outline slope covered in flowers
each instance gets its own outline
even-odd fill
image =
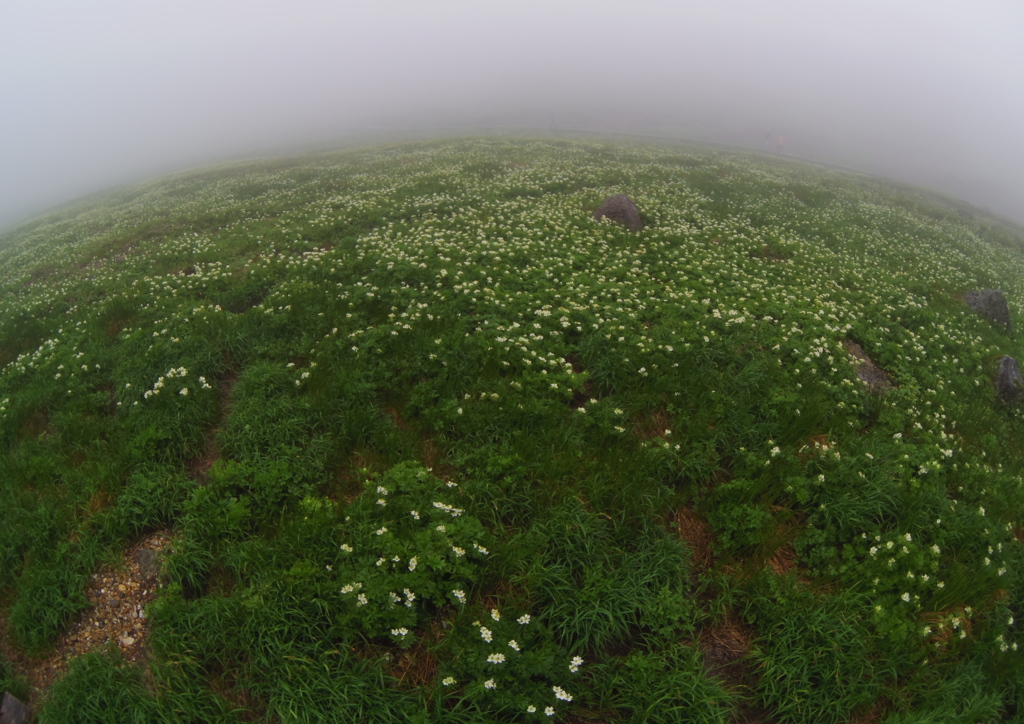
[[[1014,616],[1021,616],[1022,418],[1019,408],[997,402],[991,379],[998,355],[1024,356],[1020,340],[976,315],[961,299],[968,289],[1002,288],[1017,328],[1024,322],[1024,234],[966,214],[916,191],[787,162],[676,146],[490,139],[402,145],[219,169],[159,181],[19,227],[0,239],[0,605],[12,661],[1,662],[0,683],[38,704],[49,721],[104,719],[112,709],[143,721],[851,721],[971,721],[1016,714],[1024,702],[1024,670]],[[83,593],[95,570],[151,532],[170,530],[161,592],[147,612],[146,666],[125,663],[114,645],[83,656],[49,692],[31,691],[22,669],[48,652],[89,602]],[[633,234],[590,213],[616,192],[635,200],[646,227]],[[851,344],[859,344],[896,384],[875,397],[856,376]]]

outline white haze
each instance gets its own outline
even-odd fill
[[[406,2],[226,1],[0,0],[0,228],[55,204],[117,184],[201,164],[389,137],[381,132],[488,132],[511,127],[541,131],[587,129],[720,141],[767,151],[789,155],[851,167],[943,191],[1024,222],[1024,6],[1019,0],[960,2],[937,0],[713,0],[649,2],[547,0]]]

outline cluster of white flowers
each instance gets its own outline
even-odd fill
[[[143,393],[143,399],[148,399],[159,394],[164,387],[167,380],[178,378],[185,378],[188,374],[188,370],[184,367],[171,368],[167,373],[158,378],[151,388]],[[199,376],[198,381],[201,389],[212,389],[203,376]],[[191,393],[188,386],[179,388],[178,394],[181,396],[187,396]],[[131,383],[125,383],[125,389],[131,389]]]
[[[439,501],[433,502],[433,507],[448,513],[453,517],[459,517],[465,510],[460,509]]]

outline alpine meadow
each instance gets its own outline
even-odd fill
[[[192,171],[114,192],[20,225],[0,236],[0,689],[33,706],[39,722],[741,722],[893,724],[1024,721],[1024,467],[1024,380],[1003,382],[1008,358],[1024,359],[1024,229],[955,200],[882,180],[771,157],[685,145],[616,140],[490,137],[405,143]],[[643,227],[634,231],[594,211],[617,193],[635,201]],[[995,321],[973,302],[991,289],[1005,294],[1008,318]]]

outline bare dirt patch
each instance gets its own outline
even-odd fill
[[[57,640],[53,649],[45,658],[30,659],[13,648],[5,635],[0,643],[0,650],[18,673],[26,678],[32,691],[30,704],[34,706],[51,685],[65,674],[74,658],[108,645],[116,646],[125,660],[143,665],[148,655],[147,640],[149,633],[149,621],[145,614],[144,607],[155,598],[160,585],[158,579],[160,553],[171,542],[170,531],[161,531],[149,535],[126,551],[122,566],[117,569],[104,568],[95,573],[85,594],[91,606],[80,614]]]

